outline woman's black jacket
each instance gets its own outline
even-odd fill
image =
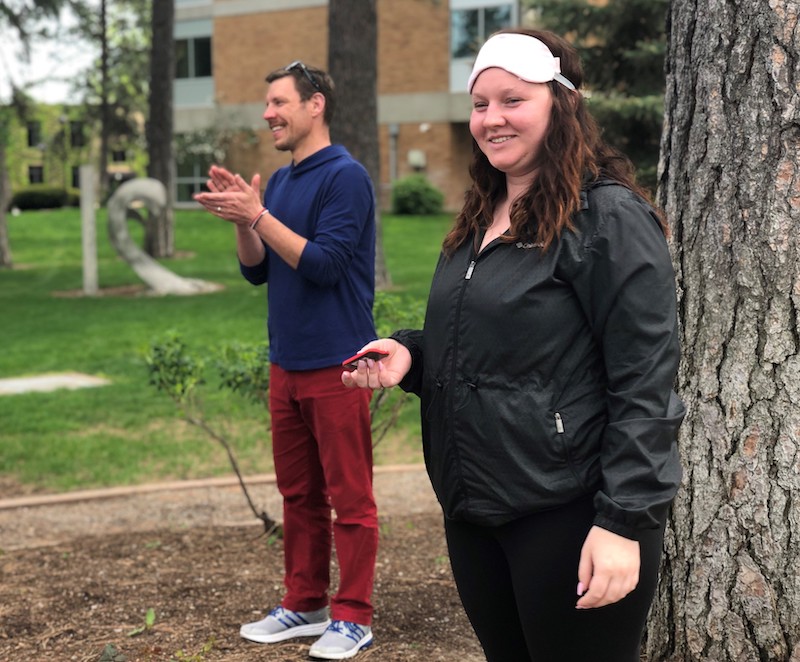
[[[674,274],[666,241],[650,205],[625,187],[605,182],[583,193],[583,210],[574,216],[575,231],[567,231],[544,253],[534,243],[494,241],[477,256],[470,240],[448,258],[440,257],[433,279],[423,331],[400,331],[392,336],[411,350],[413,366],[400,387],[420,395],[425,462],[435,491],[447,517],[494,526],[534,512],[562,505],[588,494],[594,495],[597,525],[633,539],[639,530],[659,527],[679,486],[681,474],[675,439],[685,409],[673,390],[679,355]]]

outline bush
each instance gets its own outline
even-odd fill
[[[418,174],[413,174],[395,182],[392,192],[392,212],[397,215],[430,215],[443,213],[444,194],[432,185],[424,175]]]
[[[70,189],[67,193],[67,198],[65,206],[69,207],[76,208],[80,207],[80,193],[79,189]]]
[[[51,209],[64,207],[68,200],[68,196],[67,192],[64,188],[54,187],[46,185],[32,185],[27,188],[18,191],[13,195],[10,206],[11,208],[16,207],[22,210]]]

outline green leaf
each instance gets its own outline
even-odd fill
[[[145,621],[144,625],[135,628],[128,633],[128,636],[131,637],[137,636],[148,630],[152,628],[155,622],[156,616],[155,612],[153,608],[149,608],[145,615]]]
[[[98,662],[127,662],[127,657],[123,654],[112,644],[106,644]]]

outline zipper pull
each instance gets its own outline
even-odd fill
[[[562,434],[564,433],[564,427],[562,417],[557,411],[554,415],[556,428],[557,433]]]
[[[471,277],[475,267],[475,260],[472,260],[469,265],[467,271],[465,275],[465,280],[469,280]]]

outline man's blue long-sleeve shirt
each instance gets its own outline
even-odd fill
[[[281,168],[271,176],[264,194],[264,203],[272,215],[308,241],[295,271],[265,244],[266,256],[259,265],[247,266],[240,263],[241,273],[250,282],[256,285],[267,283],[268,321],[270,360],[286,370],[309,370],[337,365],[376,336],[372,314],[374,295],[375,229],[375,200],[372,184],[366,171],[341,145],[331,145],[294,164]]]

